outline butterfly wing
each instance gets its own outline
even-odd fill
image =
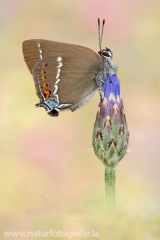
[[[28,40],[23,43],[23,48],[24,58],[26,62],[28,67],[32,74],[34,78],[36,90],[37,94],[40,99],[40,103],[36,106],[44,106],[50,115],[55,115],[55,110],[57,116],[57,110],[65,108],[69,108],[74,111],[85,104],[91,98],[98,88],[95,79],[95,74],[100,70],[99,63],[101,61],[101,57],[91,49],[81,46],[75,45],[44,40]]]
[[[77,55],[78,53],[82,53],[86,55],[90,55],[92,57],[93,54],[95,59],[96,57],[99,61],[101,58],[97,53],[90,49],[86,47],[78,45],[65,43],[61,43],[59,42],[46,40],[38,39],[34,39],[32,40],[28,40],[24,41],[22,45],[22,49],[24,57],[24,59],[28,67],[32,74],[32,71],[34,67],[37,63],[39,61],[47,56],[57,54],[73,54]]]

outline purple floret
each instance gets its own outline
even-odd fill
[[[106,97],[108,101],[110,94],[111,93],[113,93],[117,101],[117,96],[121,97],[120,96],[120,80],[118,79],[116,74],[112,74],[114,75],[109,75],[109,81],[107,77],[106,77],[103,88],[104,96],[105,97]]]

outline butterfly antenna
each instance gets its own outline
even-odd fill
[[[100,18],[98,18],[98,30],[99,42],[99,46],[101,52],[101,44],[100,31]]]
[[[102,41],[103,31],[105,23],[105,19],[103,19],[102,28],[101,39],[101,43],[102,45]]]

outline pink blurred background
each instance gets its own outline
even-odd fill
[[[160,83],[159,79],[160,73],[159,63],[160,43],[160,2],[156,0],[121,0],[117,1],[89,0],[46,1],[42,0],[13,1],[7,0],[0,3],[0,53],[1,75],[0,100],[0,124],[1,128],[0,141],[0,233],[1,239],[5,239],[3,231],[49,231],[50,229],[66,231],[79,231],[83,229],[88,232],[94,229],[100,233],[98,239],[120,240],[124,239],[137,240],[158,240],[160,236],[160,191],[159,187],[160,177],[159,171],[160,167],[160,116],[159,112],[160,94]],[[59,118],[52,118],[41,108],[36,109],[33,103],[38,103],[39,99],[36,95],[33,79],[24,62],[21,50],[22,42],[28,39],[39,38],[82,45],[97,51],[99,50],[98,42],[97,17],[106,19],[102,45],[112,50],[114,63],[119,62],[118,76],[121,81],[121,90],[127,118],[128,125],[131,130],[130,137],[130,148],[133,153],[128,153],[116,168],[117,216],[117,222],[114,226],[109,223],[106,214],[104,183],[104,167],[92,152],[91,142],[93,127],[99,100],[98,92],[89,103],[74,113],[70,111],[61,112]],[[25,239],[36,239],[31,237]]]

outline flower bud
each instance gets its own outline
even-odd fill
[[[126,120],[125,113],[122,100],[120,96],[120,81],[114,73],[113,75],[109,75],[109,79],[106,77],[103,88],[104,96],[103,100],[100,102],[95,122],[94,127],[92,141],[92,145],[95,153],[98,158],[103,162],[106,167],[115,167],[118,163],[125,155],[128,149],[129,137],[129,133]]]

